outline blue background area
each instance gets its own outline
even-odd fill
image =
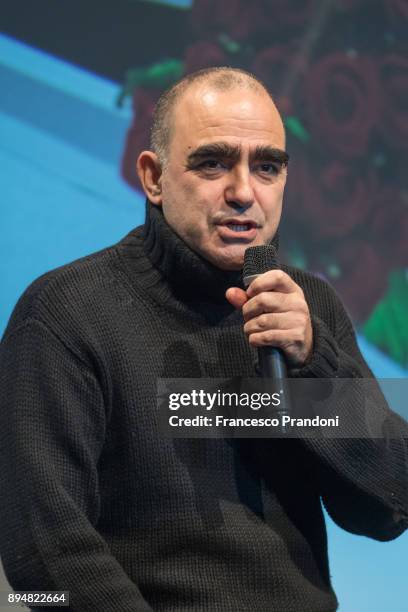
[[[0,155],[1,183],[0,224],[1,230],[0,253],[0,272],[2,292],[0,307],[0,331],[4,328],[16,300],[29,283],[43,272],[113,243],[144,220],[144,197],[126,187],[119,174],[120,159],[130,115],[128,109],[119,110],[114,106],[119,86],[4,36],[0,36]],[[329,545],[332,577],[342,610],[349,612],[403,612],[407,610],[407,534],[390,543],[380,543],[343,532],[328,518]],[[406,372],[361,338],[360,345],[368,362],[378,377],[407,377]]]

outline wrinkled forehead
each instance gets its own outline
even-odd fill
[[[285,133],[283,123],[277,108],[268,94],[258,85],[251,87],[246,86],[220,90],[207,84],[200,84],[191,87],[184,93],[174,108],[172,120],[172,137],[169,148],[180,152],[214,141],[227,141],[238,144],[241,148],[252,148],[262,145],[268,145],[283,149],[285,148]]]

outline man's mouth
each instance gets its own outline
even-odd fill
[[[218,225],[219,229],[219,233],[223,239],[228,240],[234,239],[238,238],[246,241],[250,241],[254,239],[257,233],[258,225],[255,221],[251,220],[245,221],[241,221],[237,219],[231,219],[223,222]]]
[[[229,223],[225,224],[231,229],[238,232],[250,230],[252,226],[249,224],[242,224]]]

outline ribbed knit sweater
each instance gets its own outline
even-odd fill
[[[184,612],[330,612],[338,608],[329,577],[326,535],[321,499],[336,522],[349,531],[382,540],[394,538],[408,526],[406,424],[391,412],[387,415],[395,435],[389,440],[169,439],[160,434],[156,403],[156,378],[256,376],[256,353],[245,338],[241,311],[234,310],[223,295],[229,286],[242,286],[239,274],[220,271],[194,253],[172,230],[158,208],[148,205],[146,222],[116,245],[43,275],[28,288],[16,306],[0,346],[1,485],[0,540],[2,558],[8,580],[15,590],[70,590],[71,611],[138,612],[150,610]],[[325,282],[297,269],[284,268],[304,290],[313,321],[314,347],[310,363],[289,375],[305,377],[368,377],[372,376],[357,347],[352,326],[339,299]]]

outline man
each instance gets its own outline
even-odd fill
[[[352,326],[338,298],[324,282],[296,269],[265,272],[245,292],[240,276],[246,247],[276,241],[287,171],[284,129],[278,111],[262,84],[247,72],[220,67],[189,75],[164,95],[158,104],[152,134],[152,150],[141,152],[137,168],[148,199],[146,223],[112,247],[42,276],[25,292],[13,314],[1,345],[2,476],[1,549],[7,577],[16,590],[70,590],[72,611],[139,612],[146,610],[217,612],[249,610],[276,612],[332,611],[338,607],[329,576],[325,527],[320,496],[334,519],[347,530],[382,540],[396,538],[408,525],[406,425],[390,411],[385,414],[394,431],[390,440],[370,440],[363,429],[358,440],[287,440],[169,439],[161,435],[156,405],[157,378],[256,376],[257,346],[272,345],[283,349],[291,377],[368,377],[372,375],[357,348]]]

